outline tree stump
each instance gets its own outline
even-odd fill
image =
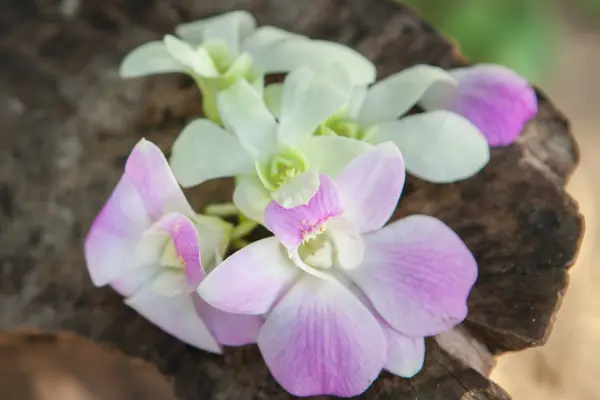
[[[82,258],[83,239],[93,219],[118,180],[130,149],[142,137],[148,137],[168,153],[171,143],[187,121],[200,115],[200,95],[189,79],[181,76],[159,76],[122,82],[116,74],[121,59],[131,48],[171,31],[176,24],[239,8],[251,11],[261,24],[275,25],[288,30],[351,45],[376,63],[381,77],[422,62],[447,68],[467,64],[455,46],[408,8],[385,0],[61,0],[8,0],[0,3],[0,163],[0,328],[6,330],[24,326],[45,331],[70,331],[152,363],[173,383],[178,399],[287,399],[291,398],[273,381],[255,346],[227,350],[223,358],[190,348],[160,331],[122,303],[122,298],[109,288],[93,288]],[[493,150],[490,164],[476,176],[456,184],[436,185],[409,176],[396,216],[421,213],[438,217],[458,232],[479,261],[479,278],[469,300],[470,312],[464,325],[428,342],[424,371],[409,381],[384,373],[360,399],[416,399],[439,400],[510,399],[506,393],[487,378],[495,355],[544,344],[551,330],[553,319],[568,284],[568,269],[574,262],[583,232],[583,218],[563,187],[578,162],[578,151],[565,118],[539,90],[539,113],[514,145]],[[186,192],[197,210],[209,201],[227,201],[232,189],[229,181],[215,181]]]

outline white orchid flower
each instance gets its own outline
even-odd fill
[[[485,137],[476,126],[464,117],[454,112],[440,109],[439,104],[443,104],[456,95],[458,83],[449,73],[438,67],[426,65],[417,65],[390,76],[370,86],[356,86],[347,107],[341,112],[330,118],[315,131],[316,135],[334,135],[347,137],[375,144],[391,141],[396,144],[403,154],[408,172],[422,179],[438,183],[447,183],[467,178],[475,174],[483,168],[489,160],[489,147]],[[269,109],[276,114],[281,101],[279,83],[267,86]],[[417,103],[426,109],[434,111],[404,116]]]
[[[336,43],[319,40],[314,40],[270,26],[256,28],[256,22],[252,15],[245,11],[234,11],[203,20],[176,26],[176,33],[180,38],[167,34],[162,41],[155,41],[144,44],[130,52],[121,63],[120,74],[125,79],[153,74],[178,72],[188,74],[194,78],[202,91],[205,115],[211,120],[220,123],[216,102],[216,93],[232,85],[238,78],[243,78],[262,92],[264,73],[285,73],[305,64],[317,69],[325,68],[333,63],[340,63],[347,66],[354,84],[367,84],[374,81],[376,74],[375,67],[363,56],[348,47]]]
[[[237,176],[237,183],[233,200],[242,213],[255,221],[262,222],[265,207],[273,199],[285,208],[306,204],[319,188],[319,173],[335,176],[350,161],[371,147],[368,143],[340,136],[317,136],[313,134],[325,121],[340,110],[348,101],[351,89],[349,78],[341,68],[332,68],[318,73],[307,67],[302,67],[289,74],[281,88],[280,116],[278,122],[269,111],[260,95],[244,80],[240,80],[218,96],[219,111],[227,130],[205,119],[196,120],[187,126],[174,143],[170,163],[177,180],[184,187],[194,186],[215,178]]]

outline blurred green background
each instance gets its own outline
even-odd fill
[[[463,54],[474,62],[488,62],[506,65],[528,78],[532,82],[537,83],[544,80],[551,67],[548,62],[560,45],[561,34],[560,13],[566,10],[580,14],[592,20],[600,20],[600,0],[524,0],[398,0],[416,7],[421,11],[422,15],[444,33],[458,42]]]

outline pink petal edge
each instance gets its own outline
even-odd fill
[[[477,264],[472,254],[456,233],[438,219],[422,215],[414,215],[395,222],[378,231],[363,236],[365,243],[365,257],[361,266],[345,272],[370,300],[377,311],[393,328],[406,335],[414,337],[432,336],[452,328],[463,320],[467,314],[467,298],[477,276]]]
[[[534,90],[524,78],[508,68],[498,65],[483,64],[453,70],[449,72],[459,83],[457,95],[445,108],[455,112],[465,117],[478,127],[488,140],[489,145],[493,147],[507,146],[515,141],[520,135],[525,124],[537,114],[537,98]]]
[[[295,284],[271,312],[259,334],[258,346],[272,374],[282,387],[295,396],[330,395],[349,397],[358,395],[365,391],[378,376],[384,365],[386,354],[386,344],[384,335],[380,326],[372,314],[348,289],[338,282],[320,279],[305,273],[303,278]]]
[[[358,226],[360,232],[365,233],[379,229],[389,220],[397,206],[405,181],[405,167],[402,155],[396,146],[389,141],[376,146],[371,150],[359,156],[347,165],[335,179],[337,189],[345,217]]]
[[[197,229],[193,222],[185,216],[179,213],[171,213],[157,221],[157,227],[163,230],[169,234],[172,240],[178,255],[183,263],[188,288],[190,292],[195,291],[198,287],[205,275],[201,260],[200,248]]]

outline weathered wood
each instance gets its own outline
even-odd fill
[[[10,329],[23,325],[48,330],[69,330],[155,363],[161,372],[173,380],[179,399],[289,399],[271,378],[255,347],[228,350],[222,358],[189,348],[155,328],[123,304],[119,296],[107,288],[97,290],[91,284],[83,263],[82,244],[86,231],[120,175],[125,158],[136,141],[143,135],[167,150],[186,121],[200,113],[200,97],[189,80],[179,76],[160,76],[134,81],[120,81],[115,71],[123,55],[135,46],[170,31],[175,24],[236,8],[249,9],[263,23],[352,45],[375,62],[382,77],[418,62],[450,67],[465,64],[455,47],[407,8],[382,0],[160,0],[53,1],[14,0],[0,2],[0,163],[0,329]],[[552,321],[568,282],[567,271],[575,259],[584,224],[574,201],[562,189],[578,161],[577,149],[565,119],[540,92],[540,112],[515,145],[493,151],[491,163],[478,176],[453,185],[436,185],[409,177],[396,216],[418,213],[432,214],[452,226],[472,249],[480,265],[479,279],[469,300],[470,312],[467,321],[452,340],[438,340],[447,351],[430,339],[425,367],[415,379],[405,380],[384,374],[361,398],[379,400],[413,398],[437,400],[509,399],[508,395],[485,377],[493,361],[490,354],[543,344],[551,329]],[[230,184],[219,180],[187,192],[196,208],[216,199],[227,200]]]
[[[105,348],[75,335],[64,333],[58,334],[22,331],[0,334],[0,399],[5,400],[85,400],[130,400],[134,399],[155,400],[176,400],[172,386],[159,372],[155,366],[141,360],[128,358],[119,352]]]

